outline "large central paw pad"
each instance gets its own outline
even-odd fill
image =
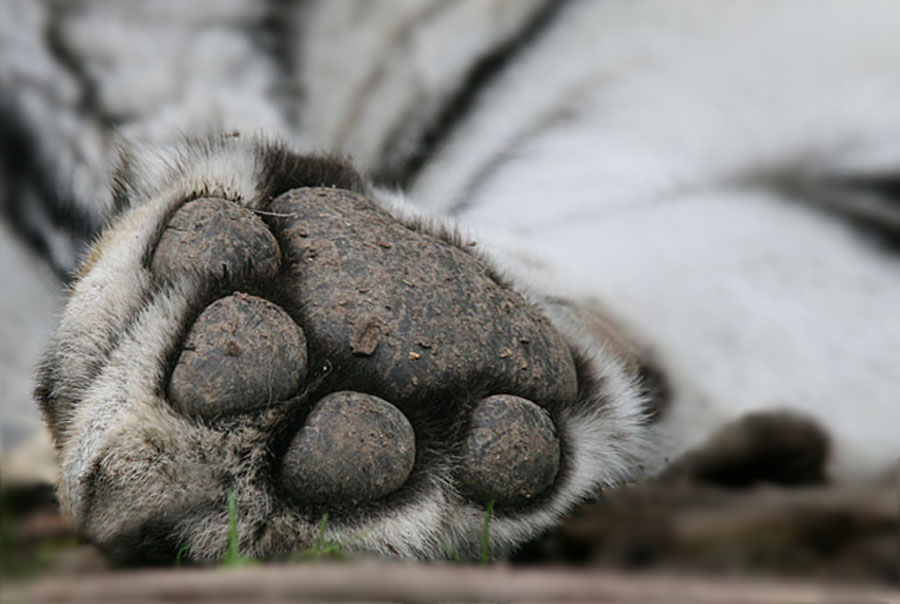
[[[416,231],[395,220],[363,196],[336,189],[296,189],[273,201],[262,217],[226,200],[206,199],[188,203],[174,213],[159,239],[150,268],[161,276],[187,270],[204,273],[235,293],[216,299],[202,310],[184,336],[166,389],[171,403],[179,412],[211,421],[274,406],[299,396],[305,403],[291,406],[294,414],[283,422],[298,427],[275,460],[282,489],[299,504],[357,503],[384,499],[405,486],[419,461],[426,471],[435,462],[416,449],[456,456],[460,460],[454,474],[460,493],[480,502],[516,507],[551,487],[560,467],[560,446],[550,410],[576,398],[576,377],[569,349],[543,316],[516,293],[497,282],[484,263],[452,242]],[[259,290],[273,292],[283,307],[261,296]]]
[[[479,384],[495,393],[509,392],[539,401],[570,400],[575,397],[576,381],[571,356],[564,342],[543,316],[517,294],[497,284],[484,264],[455,245],[420,233],[392,219],[367,199],[345,191],[325,189],[300,189],[284,195],[272,203],[273,223],[283,246],[291,299],[302,315],[300,319],[310,338],[312,350],[357,373],[373,394],[391,398],[406,411],[413,412],[413,405],[448,406],[447,392],[458,392],[460,384]]]

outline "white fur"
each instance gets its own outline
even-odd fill
[[[47,33],[54,21],[53,11],[43,3],[26,0],[11,0],[0,4],[0,101],[13,105],[17,111],[16,121],[28,126],[49,181],[65,181],[67,195],[79,204],[87,222],[99,225],[111,206],[106,170],[97,168],[105,165],[108,155],[101,129],[94,119],[87,118],[79,108],[84,92],[80,82],[56,60],[46,43]],[[48,237],[49,259],[55,267],[65,270],[74,268],[80,244],[64,232],[55,232],[42,214],[36,191],[28,189],[20,199],[10,199],[8,203],[21,205],[39,229],[53,234]],[[0,194],[7,195],[1,187]]]
[[[4,481],[20,479],[24,481],[54,479],[56,473],[52,463],[47,465],[26,443],[31,440],[44,438],[40,415],[32,399],[33,380],[32,370],[53,328],[56,314],[61,309],[62,295],[59,285],[47,266],[29,252],[4,223],[0,222],[0,275],[18,275],[16,279],[6,281],[0,292],[0,369],[0,445],[4,460],[15,466],[15,470],[4,462],[3,473]],[[17,460],[5,458],[10,452],[18,450],[27,445],[27,452]],[[29,300],[30,304],[21,304],[22,300]]]
[[[118,131],[131,140],[170,143],[182,133],[204,133],[224,128],[251,131],[266,130],[288,136],[291,131],[277,103],[273,102],[278,72],[272,60],[255,47],[253,38],[267,12],[262,4],[251,0],[231,0],[227,2],[203,2],[123,3],[95,2],[63,13],[60,22],[60,34],[63,44],[85,62],[83,67],[97,84],[97,103],[109,118],[121,123]]]
[[[309,11],[301,13],[303,40],[297,51],[303,88],[310,93],[303,112],[302,131],[312,146],[348,153],[364,171],[377,166],[386,159],[377,155],[397,128],[405,141],[390,140],[398,151],[410,152],[415,140],[436,116],[447,95],[458,87],[475,61],[495,48],[541,9],[542,0],[466,0],[446,3],[435,0],[382,0],[366,3],[314,1]]]
[[[848,227],[771,187],[781,175],[816,176],[900,167],[900,105],[900,45],[893,24],[900,21],[897,3],[726,3],[632,3],[580,3],[515,66],[418,181],[412,194],[433,208],[451,210],[462,201],[461,222],[481,226],[484,240],[537,281],[537,288],[600,301],[656,354],[672,380],[676,397],[667,423],[677,453],[703,440],[715,428],[751,409],[795,407],[821,420],[837,438],[833,469],[844,478],[881,472],[900,455],[893,427],[900,419],[900,388],[895,369],[900,342],[898,263]],[[502,166],[485,178],[479,171],[493,160]],[[477,181],[477,193],[464,196]]]
[[[850,479],[880,472],[900,455],[893,429],[900,417],[895,369],[900,342],[898,261],[842,222],[777,188],[783,178],[868,174],[900,169],[900,48],[898,3],[792,0],[606,2],[569,2],[538,37],[477,96],[474,109],[411,183],[416,213],[454,214],[530,291],[601,303],[666,373],[674,396],[659,431],[640,427],[641,399],[619,360],[586,328],[546,307],[555,324],[605,378],[593,408],[567,414],[565,427],[575,442],[572,475],[543,509],[495,522],[493,536],[502,549],[540,529],[593,490],[657,469],[663,457],[700,443],[716,428],[750,410],[789,406],[817,417],[836,439],[833,472]],[[254,207],[261,202],[256,159],[235,142],[206,155],[182,150],[181,133],[257,129],[291,142],[346,152],[367,169],[384,164],[383,148],[407,153],[476,63],[543,9],[537,0],[466,1],[448,4],[383,1],[370,6],[326,1],[287,14],[291,48],[281,57],[258,46],[269,5],[250,2],[141,4],[8,2],[0,5],[0,82],[11,90],[46,159],[48,173],[98,225],[111,209],[108,166],[117,146],[149,141],[157,151],[135,151],[137,169],[125,218],[99,242],[99,257],[75,288],[52,348],[71,379],[53,387],[80,403],[64,441],[63,494],[70,511],[87,523],[79,482],[97,461],[154,460],[140,436],[154,429],[187,468],[198,440],[224,438],[173,415],[155,393],[163,352],[173,342],[179,317],[198,285],[187,279],[151,296],[150,277],[140,263],[154,224],[189,194],[215,194]],[[449,483],[449,459],[428,489],[399,514],[371,521],[373,532],[359,537],[360,547],[407,555],[442,555],[444,547],[468,553],[477,549],[482,511],[462,501]],[[223,517],[213,515],[184,530],[200,556],[220,551]],[[77,243],[55,232],[48,240],[56,264],[71,267]],[[42,35],[50,26],[81,69],[71,70],[47,49]],[[155,510],[192,496],[186,482],[170,492],[146,494]],[[274,510],[272,499],[246,485],[259,511]],[[149,475],[119,476],[137,489],[152,483]],[[80,108],[91,84],[97,87],[87,118]],[[213,483],[200,466],[192,475],[204,489]],[[99,517],[91,525],[113,527],[122,519]],[[3,366],[3,377],[21,370],[18,359]],[[298,540],[315,534],[315,526],[297,527]],[[353,538],[336,525],[327,535]],[[115,352],[106,357],[114,336],[122,336]],[[279,59],[300,69],[285,74]],[[50,294],[33,295],[52,308]]]

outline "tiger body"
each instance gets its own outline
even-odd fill
[[[900,456],[892,426],[900,417],[896,371],[900,341],[896,176],[900,160],[900,68],[900,44],[892,30],[900,11],[894,3],[748,2],[593,2],[529,0],[383,2],[129,4],[10,2],[0,9],[0,98],[6,123],[0,189],[4,197],[3,270],[10,287],[1,297],[3,316],[21,318],[4,326],[4,342],[22,342],[21,354],[4,354],[3,444],[17,442],[37,413],[30,399],[30,366],[53,326],[61,288],[109,219],[121,212],[112,169],[124,157],[140,157],[140,167],[127,175],[134,189],[162,189],[186,136],[274,137],[301,151],[328,151],[348,156],[395,212],[456,224],[517,283],[565,313],[578,315],[581,332],[568,334],[580,347],[622,363],[648,366],[662,376],[665,392],[657,421],[621,445],[636,466],[620,476],[646,476],[747,412],[785,408],[813,417],[833,438],[829,472],[838,479],[860,480],[880,475]],[[246,172],[243,162],[223,153],[190,183],[202,189],[209,175]]]

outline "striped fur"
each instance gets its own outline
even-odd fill
[[[584,320],[573,330],[564,311],[547,307],[552,319],[601,366],[650,361],[666,380],[669,404],[653,431],[633,437],[623,458],[636,465],[686,451],[724,424],[752,410],[788,407],[813,416],[830,431],[834,447],[830,468],[834,477],[860,479],[881,473],[900,456],[893,426],[900,418],[900,384],[894,375],[900,336],[897,246],[900,241],[900,93],[900,43],[894,31],[900,12],[895,2],[781,1],[446,0],[347,2],[329,0],[129,3],[11,0],[0,5],[0,245],[4,282],[21,285],[0,292],[0,314],[27,318],[24,331],[3,326],[4,356],[0,370],[4,452],[28,433],[36,413],[26,394],[31,378],[25,370],[52,327],[60,285],[74,276],[88,246],[117,214],[171,186],[172,166],[188,166],[189,188],[232,184],[235,191],[259,188],[245,154],[219,153],[207,173],[196,168],[188,140],[261,134],[300,151],[345,154],[372,181],[372,190],[403,212],[454,220],[471,230],[504,271],[538,298],[550,293],[567,307],[599,309],[614,336]],[[510,544],[552,520],[508,528]],[[622,408],[640,404],[634,386],[621,386]],[[434,553],[410,544],[407,554]],[[20,354],[5,353],[21,341]]]

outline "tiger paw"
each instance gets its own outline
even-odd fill
[[[325,537],[347,549],[417,557],[476,554],[480,547],[485,509],[493,508],[490,542],[497,554],[542,531],[583,496],[625,477],[637,459],[642,421],[622,376],[601,374],[610,365],[577,352],[546,315],[455,236],[396,216],[372,199],[374,195],[349,168],[259,145],[244,168],[243,190],[229,174],[210,174],[218,148],[208,149],[181,176],[194,183],[198,172],[210,181],[201,191],[172,189],[139,193],[94,247],[42,366],[38,393],[62,456],[61,500],[81,531],[118,559],[171,561],[184,545],[197,560],[221,558],[236,527],[242,555],[284,555],[307,548],[320,538],[326,513]],[[234,495],[233,519],[228,517],[227,493]]]

